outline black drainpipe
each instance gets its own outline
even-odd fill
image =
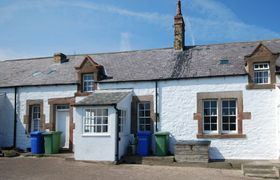
[[[114,163],[116,166],[119,162],[119,142],[120,138],[119,135],[120,127],[119,129],[120,115],[120,111],[117,107],[117,103],[116,105],[115,103],[114,108],[115,109],[117,113],[116,126],[116,145],[115,149],[116,147],[115,159]]]
[[[16,86],[14,89],[14,127],[13,142],[13,147],[16,148],[16,144],[17,128],[17,109],[16,111],[17,107],[17,90],[18,90]]]
[[[155,104],[156,116],[156,132],[158,132],[158,115],[159,117],[158,112],[158,81],[155,81],[155,102],[156,100]]]

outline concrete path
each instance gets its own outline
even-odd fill
[[[158,166],[136,165],[117,165],[119,166],[71,161],[66,161],[61,158],[10,158],[12,159],[4,158],[0,158],[0,180],[17,180],[21,179],[32,180],[100,180],[147,180],[151,179],[156,180],[212,180],[228,180],[243,179],[245,180],[256,179],[256,178],[243,177],[241,170],[226,170],[205,168],[189,167],[178,167]]]

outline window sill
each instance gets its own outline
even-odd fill
[[[236,138],[246,138],[246,135],[244,134],[197,134],[197,137],[198,139],[207,138],[223,139]]]
[[[110,137],[111,135],[107,133],[105,134],[82,134],[82,137]]]
[[[246,89],[275,89],[275,85],[273,84],[255,84],[251,83],[253,84],[248,84],[246,87]]]

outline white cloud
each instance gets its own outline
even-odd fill
[[[193,44],[198,43],[234,41],[241,41],[254,40],[278,38],[280,37],[280,33],[272,31],[272,30],[243,22],[233,11],[222,3],[216,0],[187,0],[183,2],[183,11],[185,15],[186,26],[186,36],[187,42]],[[135,11],[115,6],[85,1],[51,0],[21,0],[0,8],[0,23],[8,20],[13,17],[14,13],[22,9],[43,9],[53,7],[74,7],[82,9],[88,9],[100,12],[132,17],[136,19],[143,20],[146,22],[160,25],[166,29],[170,33],[172,33],[173,17],[174,14],[162,14],[155,12],[145,12]],[[175,1],[174,6],[175,8]]]
[[[127,32],[122,32],[121,35],[120,47],[120,51],[128,51],[132,49],[131,47],[131,43],[130,41],[131,37],[131,33]]]
[[[280,38],[280,33],[261,27],[252,24],[248,24],[239,19],[235,13],[230,9],[220,2],[213,0],[189,0],[188,4],[190,11],[194,13],[195,15],[188,16],[191,26],[193,35],[198,42],[214,42],[237,41],[241,41],[260,40],[265,39]]]

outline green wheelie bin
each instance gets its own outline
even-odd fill
[[[52,132],[47,132],[43,133],[44,138],[44,142],[45,154],[55,154],[59,153],[60,145],[60,140],[62,132],[58,132],[50,131]]]
[[[159,156],[164,156],[168,155],[169,139],[169,134],[171,133],[167,132],[158,132],[156,133],[155,134],[156,150],[156,155]]]

